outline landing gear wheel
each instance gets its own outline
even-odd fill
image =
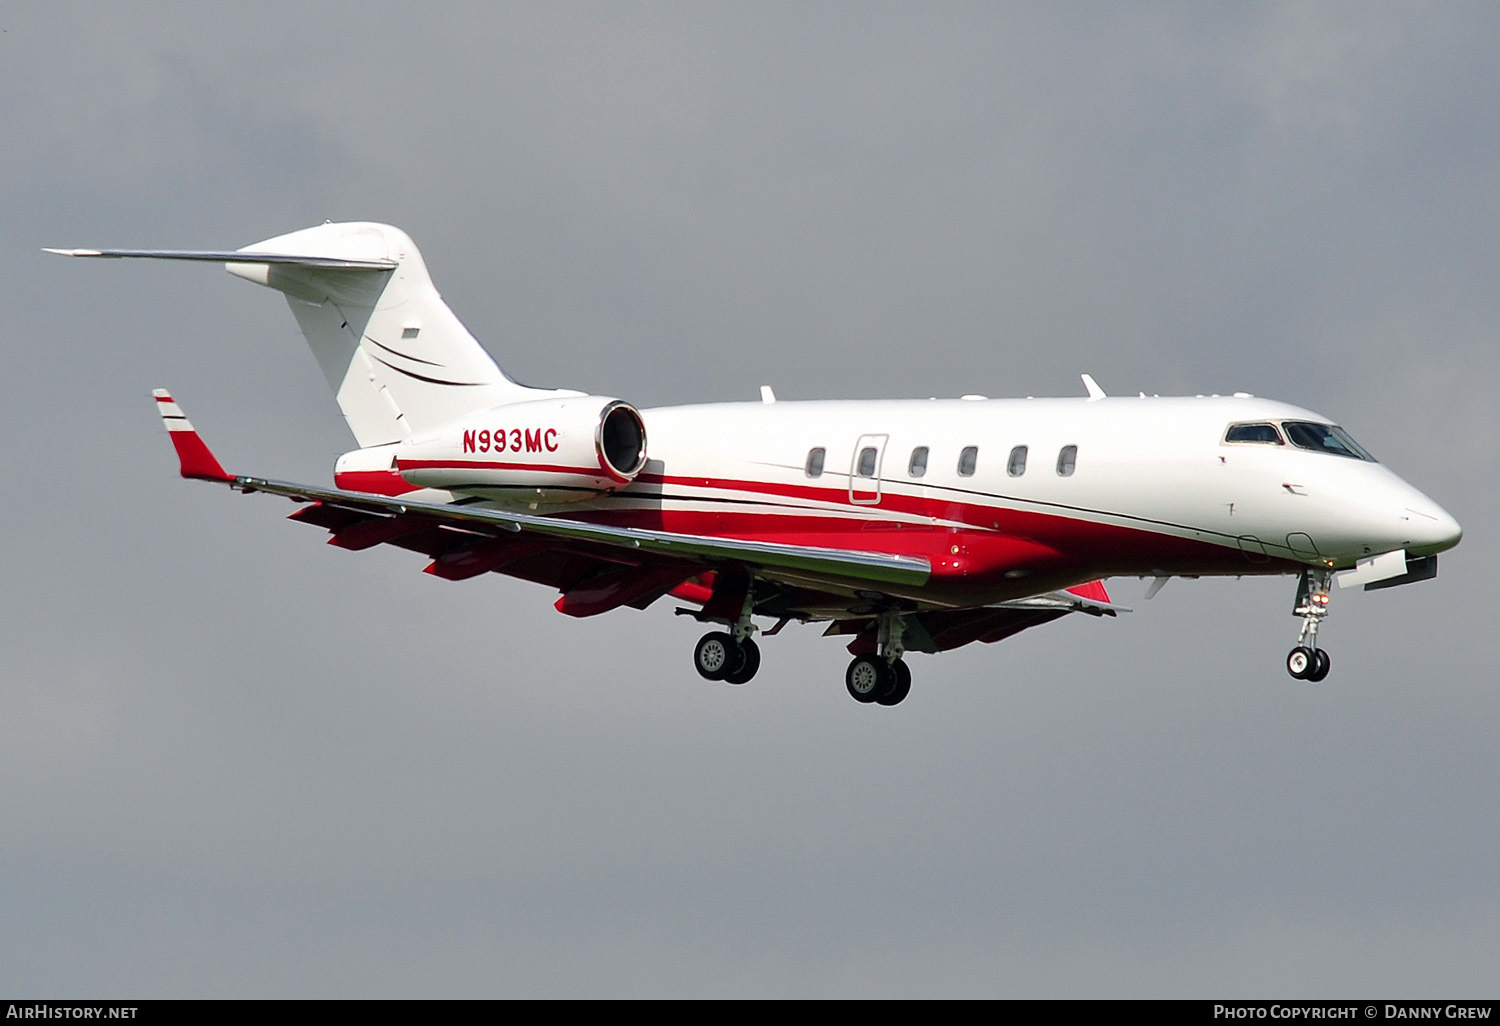
[[[874,700],[879,704],[885,706],[895,706],[905,699],[910,691],[912,678],[910,668],[901,660],[896,660],[890,667],[893,679],[889,689]]]
[[[1288,655],[1286,663],[1288,673],[1295,679],[1304,680],[1309,679],[1318,666],[1317,652],[1304,646],[1297,646]]]
[[[736,646],[731,635],[724,632],[710,632],[699,639],[694,650],[694,665],[699,675],[708,680],[715,681],[724,680],[729,672],[736,667]]]
[[[856,701],[863,703],[873,702],[889,690],[894,682],[894,675],[885,660],[869,656],[858,656],[850,663],[846,673],[846,686],[849,693]]]
[[[1312,682],[1322,682],[1327,676],[1331,667],[1331,658],[1325,650],[1319,649],[1315,651],[1315,663],[1312,669],[1306,674],[1306,679]]]
[[[731,660],[732,668],[722,676],[728,684],[738,685],[746,683],[752,679],[759,669],[761,658],[758,647],[752,639],[748,637],[734,645],[734,653]]]

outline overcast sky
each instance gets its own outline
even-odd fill
[[[1494,665],[1500,201],[1500,8],[1492,4],[318,4],[21,3],[0,8],[1,420],[8,452],[0,568],[0,993],[16,996],[1494,996],[1500,936],[1500,702]],[[1065,620],[999,644],[911,659],[916,685],[899,709],[857,706],[843,690],[844,647],[807,626],[765,641],[762,674],[742,689],[706,684],[690,667],[698,626],[660,606],[579,621],[556,615],[547,589],[497,576],[443,583],[412,552],[334,550],[282,500],[181,481],[148,392],[168,386],[232,471],[323,482],[352,440],[281,298],[207,266],[64,262],[40,246],[237,247],[328,219],[386,220],[413,235],[447,301],[514,378],[656,405],[755,398],[762,382],[790,398],[1082,394],[1081,371],[1113,393],[1256,392],[1322,411],[1461,520],[1466,536],[1432,583],[1373,593],[1338,591],[1323,635],[1335,667],[1323,686],[1292,682],[1281,663],[1296,636],[1292,580],[1175,581],[1148,603],[1140,580],[1110,582],[1129,617]]]

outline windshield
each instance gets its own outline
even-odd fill
[[[1281,445],[1283,442],[1274,425],[1268,422],[1246,423],[1229,425],[1223,440],[1228,443],[1247,443]]]
[[[1289,421],[1282,425],[1292,444],[1301,448],[1371,462],[1378,462],[1365,450],[1345,431],[1339,426],[1311,422]]]

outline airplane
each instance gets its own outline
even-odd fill
[[[1070,614],[1115,616],[1104,578],[1152,578],[1148,600],[1172,577],[1296,575],[1300,634],[1285,663],[1292,678],[1321,682],[1332,664],[1317,635],[1328,610],[1332,582],[1375,590],[1434,578],[1438,554],[1458,544],[1462,529],[1453,517],[1370,455],[1341,426],[1307,409],[1242,393],[1203,397],[1109,396],[1085,373],[1086,396],[1076,398],[778,401],[768,386],[756,401],[641,410],[616,397],[528,387],[509,378],[443,302],[410,236],[386,224],[329,222],[230,251],[52,249],[76,257],[204,261],[284,294],[359,447],[337,458],[331,488],[227,473],[165,389],[154,394],[185,477],[288,498],[300,505],[289,519],[328,530],[330,544],[355,551],[386,544],[424,554],[427,574],[456,582],[495,572],[555,588],[559,612],[580,618],[672,597],[680,614],[714,627],[693,646],[693,666],[705,679],[743,685],[756,675],[762,658],[754,636],[772,637],[790,622],[827,623],[825,634],[848,639],[847,691],[860,703],[897,706],[912,689],[905,656],[997,641]]]

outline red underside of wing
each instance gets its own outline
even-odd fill
[[[613,569],[581,582],[568,590],[556,601],[555,607],[559,612],[576,617],[592,616],[624,605],[653,592],[659,592],[677,585],[696,572],[695,567],[680,565],[651,565]]]

